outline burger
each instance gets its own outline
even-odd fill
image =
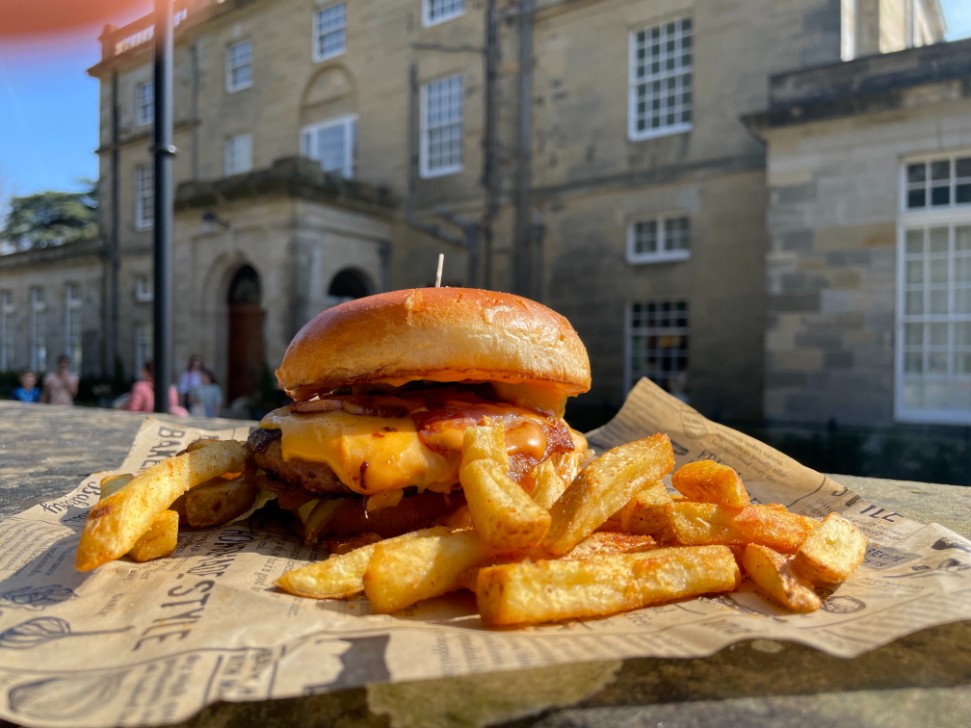
[[[485,423],[502,423],[509,460],[509,475],[529,492],[536,467],[548,460],[564,478],[572,479],[586,455],[587,441],[562,420],[567,399],[590,388],[590,368],[586,349],[567,319],[537,302],[515,295],[483,290],[445,287],[400,290],[352,300],[327,309],[308,322],[292,340],[276,373],[278,384],[294,402],[266,414],[247,441],[250,467],[284,510],[298,514],[307,542],[369,534],[385,537],[462,517],[464,502],[458,476],[466,428]]]

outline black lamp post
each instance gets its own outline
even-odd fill
[[[168,390],[173,379],[172,302],[172,233],[173,199],[172,163],[176,150],[172,142],[173,127],[172,94],[173,16],[171,0],[155,0],[154,54],[154,143],[152,148],[154,160],[154,219],[153,236],[154,260],[153,347],[154,369],[154,412],[167,412],[169,405]]]

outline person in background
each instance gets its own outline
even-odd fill
[[[39,401],[41,394],[41,390],[36,386],[37,378],[35,373],[30,370],[23,370],[19,376],[20,386],[14,389],[13,395],[15,400],[26,403],[35,403]]]
[[[148,361],[143,365],[142,378],[134,383],[131,389],[130,397],[122,408],[129,411],[144,412],[154,412],[154,367],[152,361]],[[169,402],[168,413],[180,416],[188,416],[188,411],[180,405],[178,395],[174,385],[169,386]]]
[[[192,407],[192,392],[202,385],[202,360],[199,355],[194,354],[190,356],[186,369],[182,373],[179,380],[178,391],[183,406],[188,409]]]
[[[219,417],[223,403],[223,397],[221,389],[214,375],[210,370],[203,368],[201,372],[202,384],[194,391],[192,414],[209,417]]]
[[[72,406],[77,395],[79,380],[78,375],[70,371],[70,358],[63,354],[57,358],[57,371],[47,373],[43,380],[40,402],[48,404],[68,406]]]

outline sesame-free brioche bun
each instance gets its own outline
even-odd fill
[[[304,400],[340,387],[369,384],[400,386],[410,381],[457,382],[493,382],[534,385],[568,397],[590,389],[590,370],[587,350],[565,317],[534,301],[514,295],[484,290],[445,287],[399,290],[352,300],[322,311],[295,335],[276,373],[280,386],[295,400]]]

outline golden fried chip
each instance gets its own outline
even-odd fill
[[[811,533],[801,544],[793,557],[793,568],[811,582],[835,584],[846,580],[864,560],[868,540],[852,523],[836,512],[830,512],[823,520],[820,526]]]
[[[184,492],[226,472],[242,470],[245,457],[243,443],[236,441],[221,441],[212,445],[167,459],[138,475],[120,490],[94,505],[89,512],[82,533],[76,556],[76,568],[81,571],[88,571],[126,554],[149,528],[162,511],[166,510]]]
[[[784,555],[766,546],[750,543],[745,546],[741,558],[742,565],[753,581],[772,598],[793,611],[804,613],[815,611],[822,606],[821,600],[809,582],[801,578],[791,567],[791,560]]]
[[[619,612],[696,595],[729,591],[736,588],[740,578],[738,566],[730,550],[722,546],[659,549],[647,552],[593,557],[578,560],[523,561],[518,563],[488,566],[479,570],[476,588],[477,602],[483,622],[488,625],[511,625],[532,624],[569,619],[607,616]]]
[[[674,465],[674,456],[669,437],[663,434],[658,434],[613,448],[588,464],[551,508],[552,523],[542,546],[551,555],[558,556],[567,553],[602,525],[638,492],[671,471]]]
[[[674,471],[671,478],[673,487],[689,500],[714,503],[739,508],[749,505],[751,500],[741,478],[732,467],[710,460],[702,460],[685,464]]]

